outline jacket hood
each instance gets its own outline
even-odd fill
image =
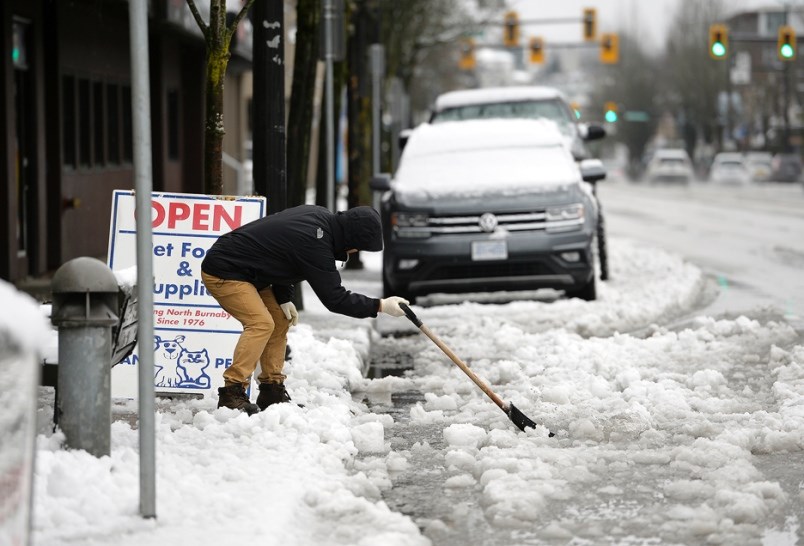
[[[334,249],[337,260],[345,261],[346,250],[353,249],[372,252],[381,251],[383,247],[382,229],[379,212],[370,206],[360,206],[337,213],[336,220],[343,229],[344,239],[344,249]]]

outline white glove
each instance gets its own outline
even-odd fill
[[[289,302],[281,304],[280,303],[280,307],[284,313],[285,317],[291,322],[291,326],[297,325],[299,319],[299,315],[297,310],[293,302]]]
[[[381,300],[380,301],[380,311],[394,317],[401,317],[405,315],[404,311],[401,309],[400,304],[403,303],[409,305],[408,300],[397,296],[392,296]]]

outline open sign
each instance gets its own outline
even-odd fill
[[[140,340],[133,354],[112,369],[112,396],[134,398],[137,392],[139,350],[154,350],[155,384],[156,392],[208,394],[223,383],[221,374],[215,372],[220,363],[230,358],[242,328],[239,322],[221,309],[215,299],[208,294],[200,276],[202,259],[219,236],[266,215],[266,199],[261,197],[236,198],[193,194],[168,194],[152,193],[151,215],[153,230],[152,250],[154,279],[152,288],[154,311],[154,340]],[[135,194],[130,191],[114,191],[108,262],[112,270],[124,270],[136,265],[136,239]]]

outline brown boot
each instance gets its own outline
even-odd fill
[[[225,407],[246,412],[249,416],[257,413],[261,410],[257,405],[251,402],[246,394],[244,386],[240,384],[236,384],[218,388],[219,399],[217,408]]]
[[[260,383],[259,388],[260,392],[257,399],[257,405],[260,410],[264,410],[269,406],[278,403],[290,402],[291,399],[283,383]]]

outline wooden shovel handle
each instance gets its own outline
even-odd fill
[[[426,326],[422,322],[409,307],[404,303],[399,305],[405,313],[407,318],[415,325],[443,351],[494,403],[504,411],[508,411],[507,404],[488,387],[447,345]]]

